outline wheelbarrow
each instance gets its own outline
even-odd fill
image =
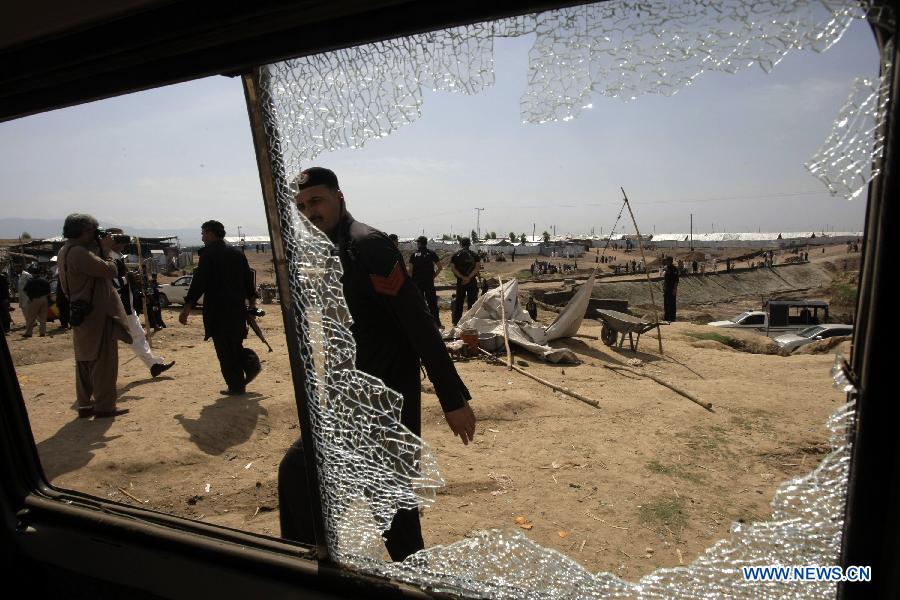
[[[632,315],[612,310],[602,309],[596,309],[597,318],[602,324],[601,341],[608,346],[613,347],[616,343],[618,337],[618,347],[622,348],[626,334],[628,335],[631,351],[636,351],[641,335],[646,332],[656,327],[656,323],[647,322]],[[633,335],[637,333],[637,340],[634,339]]]

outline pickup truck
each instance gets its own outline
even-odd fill
[[[744,312],[729,320],[711,322],[707,324],[714,327],[764,330],[767,336],[772,332],[778,333],[793,332],[805,329],[813,325],[820,325],[828,322],[828,305],[825,301],[809,300],[770,300],[765,303],[764,310]]]
[[[749,311],[744,312],[729,320],[716,321],[708,323],[709,326],[727,328],[754,329],[764,329],[767,325],[767,313],[762,311]]]
[[[164,308],[174,304],[184,304],[184,299],[189,289],[192,279],[192,275],[186,275],[178,278],[169,284],[162,284],[158,286],[159,291],[160,305]],[[198,305],[202,303],[202,295],[198,301]]]

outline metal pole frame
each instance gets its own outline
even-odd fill
[[[653,285],[651,281],[642,243],[641,235],[628,198],[624,190],[624,188],[620,187],[624,198],[624,204],[628,209],[634,225],[643,264],[650,294],[653,313],[657,331],[659,352],[663,354],[663,349],[661,332],[659,323],[657,307],[655,301],[655,296],[653,290]]]
[[[297,334],[297,324],[305,319],[304,309],[299,302],[294,302],[290,287],[289,263],[293,259],[292,252],[284,243],[283,232],[286,228],[277,205],[276,181],[286,182],[286,173],[280,150],[280,142],[275,131],[266,129],[266,118],[272,111],[271,103],[263,101],[262,93],[265,88],[267,76],[263,68],[257,68],[248,74],[244,74],[242,78],[270,236],[273,260],[286,337],[301,434],[304,444],[304,452],[316,543],[316,556],[319,561],[330,562],[326,533],[323,516],[317,460],[310,415],[307,409],[308,398],[306,392],[307,377],[301,354],[308,345],[303,345]]]

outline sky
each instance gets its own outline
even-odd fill
[[[673,97],[646,95],[630,102],[595,96],[592,108],[570,122],[523,125],[518,103],[525,86],[531,36],[495,42],[495,85],[473,96],[426,90],[420,119],[385,138],[368,142],[363,148],[322,154],[311,163],[336,170],[351,213],[359,220],[402,237],[462,233],[475,229],[479,206],[481,231],[501,234],[540,232],[608,234],[622,206],[621,186],[627,191],[642,233],[687,232],[692,214],[694,231],[749,231],[862,230],[865,197],[852,201],[833,196],[802,166],[824,142],[855,77],[877,75],[877,49],[867,24],[857,21],[827,53],[792,52],[768,75],[755,65],[736,74],[706,73]],[[209,219],[222,220],[230,234],[266,235],[267,227],[240,79],[214,77],[50,112],[0,124],[0,217],[61,218],[72,212],[89,212],[106,225],[179,229],[192,228]],[[634,231],[620,222],[617,231]]]

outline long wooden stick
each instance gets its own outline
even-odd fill
[[[627,196],[621,186],[620,188],[623,194],[624,200],[633,222],[638,240],[639,247],[649,289],[653,308],[654,320],[656,323],[658,338],[659,350],[660,354],[663,354],[662,338],[659,324],[658,313],[655,301],[655,297],[644,253],[640,232]]]
[[[146,280],[145,282],[143,255],[142,257],[140,238],[135,235],[135,240],[138,257],[139,274],[142,288],[142,293],[144,297],[143,308],[146,332],[146,339],[149,347],[152,348],[152,334],[149,322],[149,303],[150,299],[146,292],[149,284],[149,272],[146,273]]]
[[[562,312],[562,308],[544,302],[540,300],[535,299],[535,302],[537,305],[539,307],[552,312],[560,313]]]
[[[531,374],[514,365],[510,365],[512,369],[522,374],[559,392],[570,396],[588,404],[596,408],[601,408],[599,401],[587,397],[572,391],[567,388],[559,386]],[[480,351],[492,360],[503,363],[493,355],[479,347]]]
[[[615,371],[624,371],[639,376],[648,378],[686,398],[699,405],[710,412],[715,412],[712,407],[711,403],[701,401],[691,394],[665,381],[650,374],[640,372],[623,366],[602,364],[603,367]]]
[[[505,313],[505,295],[502,278],[498,275],[498,279],[500,287],[500,300],[501,316],[503,328],[503,334],[507,358],[507,366],[508,370],[512,370],[513,366],[512,363],[512,355],[509,341],[508,330],[508,324]]]
[[[121,487],[117,487],[118,491],[124,495],[137,502],[142,504],[147,503],[150,501],[140,499],[131,494]]]

